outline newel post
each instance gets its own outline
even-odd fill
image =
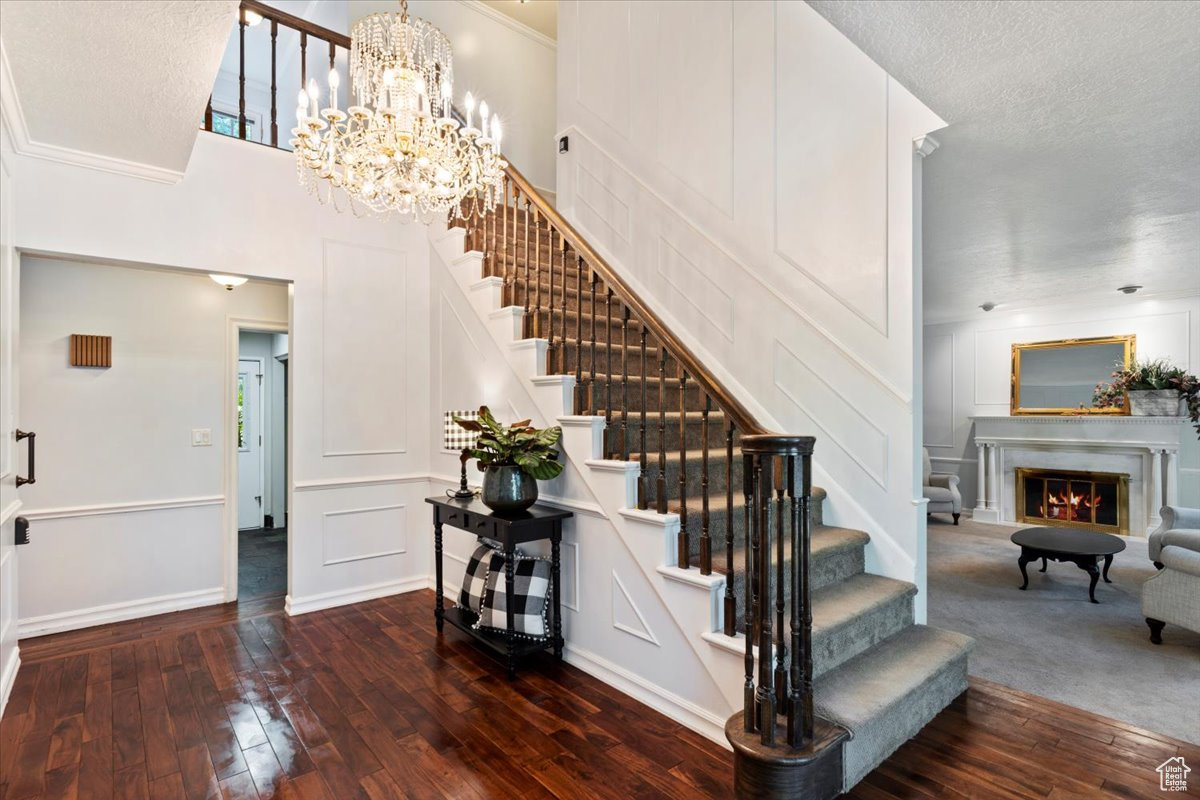
[[[726,735],[735,752],[735,796],[760,800],[791,798],[833,798],[842,791],[843,748],[849,732],[815,715],[813,665],[811,639],[812,611],[810,576],[811,530],[811,460],[815,441],[814,437],[763,434],[742,436],[743,488],[746,499],[746,565],[743,632],[746,636],[746,662],[743,709],[733,715],[726,724]]]

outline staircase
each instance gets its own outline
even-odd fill
[[[764,486],[768,513],[780,512],[784,521],[793,501],[809,508],[809,523],[798,536],[763,539],[778,558],[747,569],[760,555],[746,540],[754,535],[753,481],[745,481],[742,436],[765,434],[743,408],[516,171],[512,167],[498,210],[460,224],[461,252],[448,254],[467,293],[487,297],[485,312],[500,340],[511,336],[509,347],[532,355],[524,363],[532,383],[561,401],[565,456],[599,482],[615,472],[627,488],[609,513],[647,522],[652,515],[664,521],[668,558],[657,570],[665,578],[695,587],[697,609],[713,609],[695,641],[726,676],[747,660],[745,631],[777,609],[782,663],[809,670],[799,682],[772,674],[767,662],[763,682],[778,685],[780,714],[786,708],[782,699],[800,683],[811,688],[810,713],[850,732],[841,755],[839,791],[847,791],[965,689],[970,638],[914,623],[915,585],[864,572],[867,533],[823,524],[824,491],[815,487],[805,496],[796,474],[807,469],[808,460],[775,457],[776,471],[796,470]],[[789,576],[794,568],[808,579],[799,606],[812,613],[808,647],[788,647],[782,609],[794,607]],[[807,569],[792,556],[796,544],[807,550]],[[746,581],[754,571],[767,574],[766,588]],[[753,670],[747,662],[745,683],[753,685]],[[583,426],[589,435],[572,437],[571,430]],[[756,590],[768,601],[756,605]]]

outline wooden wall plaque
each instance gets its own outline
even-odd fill
[[[70,337],[70,365],[80,367],[92,367],[107,368],[112,366],[112,336],[73,334]]]

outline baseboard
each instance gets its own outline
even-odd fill
[[[426,575],[399,580],[356,587],[349,589],[323,593],[300,598],[293,598],[290,594],[286,597],[284,608],[286,613],[293,616],[311,612],[423,589],[427,588],[429,579]]]
[[[566,643],[564,658],[570,664],[663,714],[669,718],[727,749],[731,749],[724,733],[726,718],[720,717],[688,700],[629,671],[591,652]]]
[[[223,603],[225,599],[224,586],[129,601],[18,620],[18,638],[22,639],[94,626]]]
[[[0,668],[0,717],[2,717],[20,667],[20,660],[19,647],[14,646],[7,663]]]

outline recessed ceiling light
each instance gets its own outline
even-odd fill
[[[223,274],[209,274],[210,279],[222,286],[228,291],[232,291],[235,287],[240,286],[247,282],[248,278],[243,276],[238,276]]]
[[[997,305],[993,302],[989,301],[980,305],[979,308],[985,312],[989,312],[993,310]]]
[[[1118,292],[1119,291],[1125,294],[1132,294],[1145,287],[1141,285],[1132,284],[1124,286],[1118,288]]]

